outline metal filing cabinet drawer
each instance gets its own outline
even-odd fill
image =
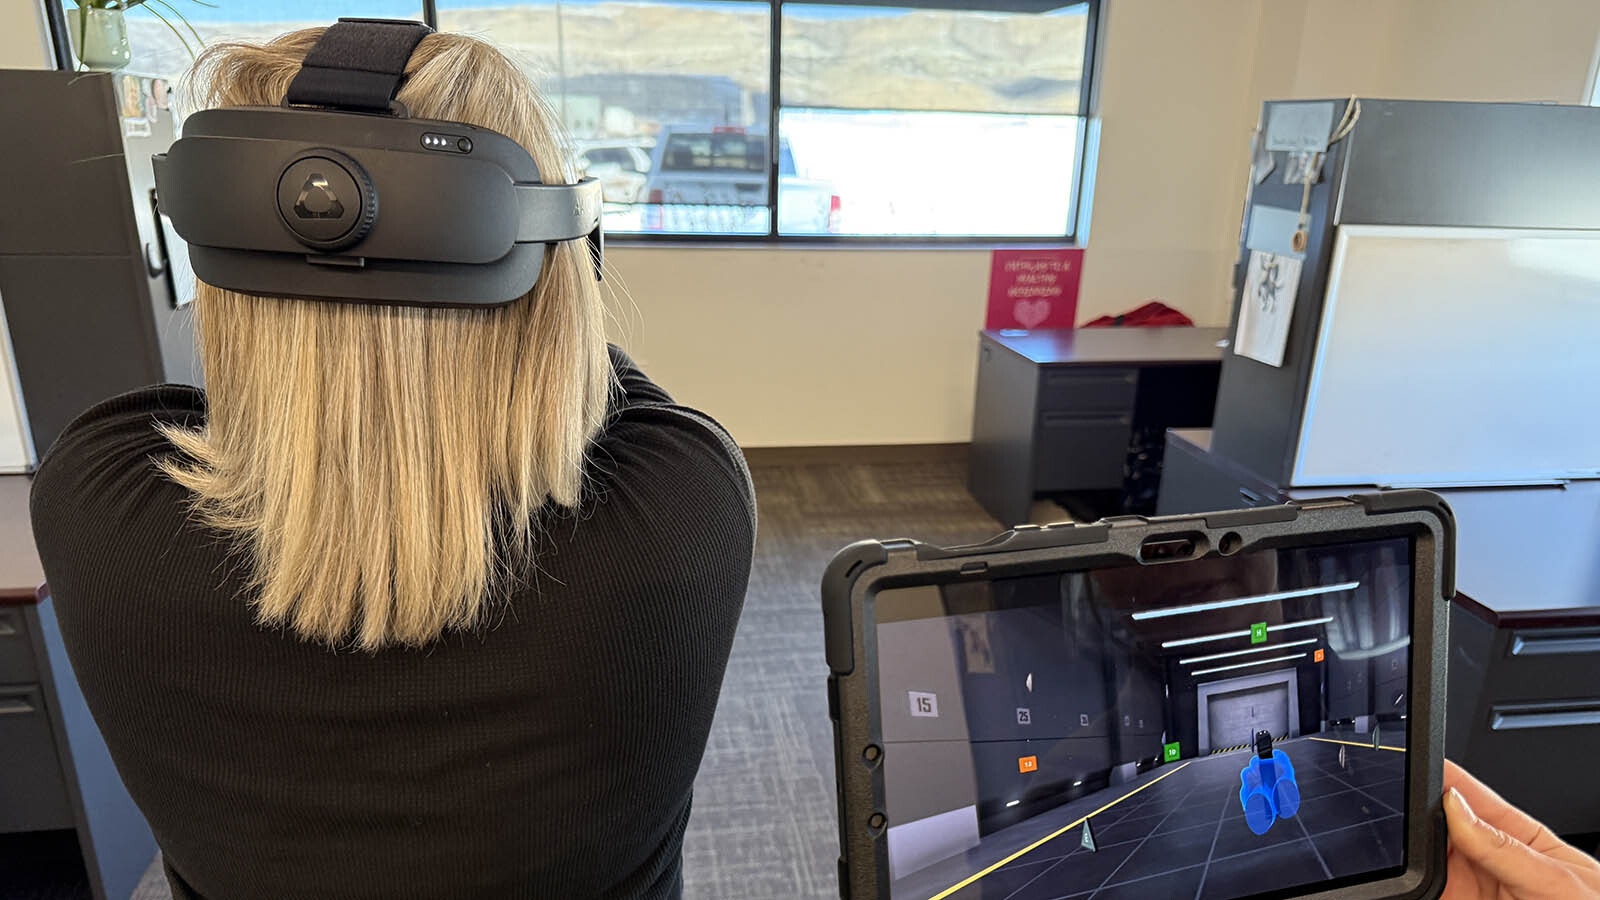
[[[1485,698],[1491,702],[1564,699],[1569,698],[1587,700],[1600,705],[1600,677],[1595,674],[1595,661],[1600,658],[1600,627],[1560,627],[1556,628],[1516,628],[1504,637],[1503,659],[1495,664],[1494,677],[1484,683]]]
[[[1127,414],[1086,414],[1062,412],[1043,412],[1039,416],[1035,438],[1035,487],[1036,491],[1104,490],[1121,488],[1132,429],[1132,416]]]
[[[0,606],[0,685],[33,683],[39,680],[36,669],[28,630],[22,606]]]
[[[41,690],[37,685],[0,686],[0,833],[73,828],[74,821]]]
[[[1037,407],[1041,411],[1059,411],[1131,413],[1134,407],[1138,384],[1138,370],[1130,368],[1045,368],[1041,369]]]

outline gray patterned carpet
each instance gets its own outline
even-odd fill
[[[753,470],[760,507],[760,529],[749,593],[696,790],[695,807],[685,844],[686,897],[690,900],[831,900],[836,897],[837,833],[835,823],[831,726],[827,717],[818,582],[826,562],[839,547],[860,538],[912,537],[945,545],[989,538],[999,527],[965,492],[963,466],[952,463],[758,467]],[[158,866],[153,866],[132,900],[171,900]]]

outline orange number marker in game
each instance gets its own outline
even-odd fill
[[[1036,756],[1019,757],[1018,764],[1020,773],[1027,773],[1036,771],[1038,766]]]
[[[1314,651],[1313,657],[1314,663],[1323,663],[1325,656],[1324,650],[1319,648]]]

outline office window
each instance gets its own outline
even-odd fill
[[[771,9],[767,2],[673,2],[669,0],[530,0],[499,4],[478,0],[439,0],[439,28],[487,37],[519,59],[562,117],[572,138],[579,168],[601,182],[605,201],[604,225],[610,232],[694,235],[768,235],[772,217],[767,198],[769,177]]]
[[[961,0],[908,0],[900,6],[784,2],[776,16],[770,2],[595,0],[528,0],[490,6],[486,0],[439,0],[439,27],[483,35],[520,56],[572,133],[580,168],[603,183],[606,227],[614,233],[685,236],[926,238],[1031,237],[1060,240],[1074,233],[1090,52],[1091,4],[1025,0],[955,10]]]
[[[248,4],[216,0],[152,0],[125,13],[125,18],[132,59],[123,72],[144,77],[173,79],[185,72],[202,46],[229,40],[263,41],[300,28],[329,24],[342,16],[423,19],[421,0],[359,0],[353,3],[328,0],[269,0]],[[71,1],[63,7],[70,13],[63,19],[69,33],[74,29]],[[75,48],[78,39],[72,36],[70,42]]]
[[[798,178],[779,180],[780,234],[814,234],[824,194],[838,198],[831,230],[841,234],[881,236],[1028,236],[1060,238],[1072,234],[1082,126],[1080,108],[1086,64],[1088,15],[1086,3],[1040,12],[835,6],[802,3],[783,5],[780,132],[804,167]],[[786,203],[806,211],[787,214]]]
[[[578,168],[603,184],[606,229],[619,234],[682,237],[926,239],[1012,238],[1071,239],[1076,224],[1097,0],[900,0],[899,5],[779,0],[435,0],[364,0],[354,5],[316,0],[267,0],[266,4],[206,6],[194,0],[150,0],[165,12],[174,7],[190,22],[170,27],[141,6],[127,15],[135,75],[172,78],[190,63],[189,46],[227,39],[259,39],[345,16],[434,19],[441,30],[482,35],[523,64],[567,126]]]

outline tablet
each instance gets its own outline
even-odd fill
[[[1453,592],[1453,521],[1445,502],[1427,491],[1398,491],[1269,508],[1151,519],[1124,517],[1087,525],[1023,526],[980,546],[942,548],[905,540],[860,542],[842,550],[826,570],[823,592],[839,797],[841,895],[850,900],[1054,900],[1434,897],[1443,887],[1445,840],[1441,805],[1447,600]]]

